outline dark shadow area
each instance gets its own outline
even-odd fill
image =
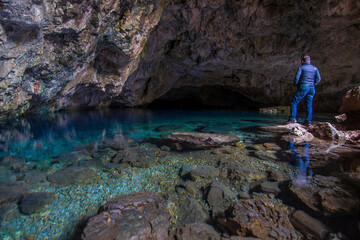
[[[147,105],[148,108],[161,109],[225,109],[248,110],[256,110],[263,106],[258,103],[253,101],[240,93],[235,91],[228,87],[217,85],[213,86],[208,86],[194,87],[186,86],[179,88],[175,88],[170,90],[166,94],[155,100],[151,103]]]

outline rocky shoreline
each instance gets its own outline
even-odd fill
[[[129,234],[126,239],[293,239],[351,239],[352,235],[348,236],[343,232],[333,232],[327,224],[338,219],[351,218],[356,221],[360,203],[358,192],[359,188],[353,188],[342,184],[343,180],[340,176],[326,176],[318,175],[307,177],[306,182],[296,182],[275,170],[259,171],[250,168],[236,159],[219,159],[217,163],[204,167],[195,167],[191,164],[182,166],[179,172],[182,181],[175,187],[177,196],[181,202],[176,208],[178,214],[176,224],[170,221],[171,217],[175,212],[174,205],[167,203],[168,208],[164,208],[166,204],[162,198],[155,194],[153,198],[161,198],[158,203],[164,207],[152,207],[158,210],[145,210],[144,205],[133,198],[134,194],[123,196],[111,202],[128,201],[133,203],[138,215],[121,215],[123,206],[114,206],[114,223],[112,223],[111,211],[107,211],[107,204],[104,211],[88,221],[81,239],[97,239],[92,237],[99,233],[107,233],[103,236],[112,236],[105,239],[123,239],[124,234]],[[265,128],[270,131],[286,131],[282,138],[299,143],[303,143],[304,137],[309,140],[307,134],[315,134],[310,141],[323,146],[314,146],[311,151],[317,151],[326,145],[330,145],[337,139],[337,135],[333,133],[329,123],[317,123],[307,130],[298,124],[273,126]],[[132,224],[134,216],[139,216],[140,219],[152,219],[156,222],[150,224],[155,235],[151,235],[145,226],[142,231],[136,230],[138,225]],[[274,144],[266,143],[252,147],[268,154],[280,149]],[[351,151],[360,147],[359,143],[355,144],[353,139],[347,139],[336,154],[341,154],[349,150],[346,141],[354,145]],[[135,195],[141,197],[142,201],[157,202],[152,198],[147,200],[148,192],[140,192]],[[229,155],[239,149],[234,146],[220,148]],[[209,153],[215,156],[219,153],[213,150]],[[198,142],[198,148],[207,147]],[[264,153],[262,159],[270,159]],[[161,212],[161,221],[156,219]],[[285,201],[279,200],[279,196],[284,197]],[[356,234],[356,228],[349,234]],[[162,232],[161,236],[156,235],[158,231]],[[300,132],[304,135],[295,135]],[[329,140],[329,135],[334,138]],[[316,154],[311,154],[313,159]]]
[[[204,239],[319,239],[357,239],[359,233],[360,179],[359,175],[360,133],[347,121],[333,123],[326,122],[313,123],[309,128],[299,124],[277,125],[257,128],[252,144],[234,135],[202,132],[180,131],[164,125],[154,127],[153,131],[159,133],[159,139],[150,138],[137,142],[123,135],[112,136],[89,144],[71,153],[61,154],[54,158],[35,163],[25,158],[9,156],[1,158],[0,206],[1,238],[6,239],[185,239],[189,240]],[[351,118],[352,114],[344,113]]]

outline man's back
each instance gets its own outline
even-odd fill
[[[319,83],[321,79],[318,69],[309,62],[307,62],[300,66],[296,74],[294,81],[294,85],[299,86],[314,86],[318,84]]]

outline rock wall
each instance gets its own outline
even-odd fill
[[[146,105],[157,99],[171,99],[179,93],[184,94],[189,93],[207,102],[205,94],[201,94],[201,89],[216,87],[230,89],[244,100],[245,109],[251,100],[258,105],[287,105],[296,88],[291,85],[302,54],[311,54],[313,64],[319,68],[323,80],[318,86],[314,107],[319,111],[337,111],[341,104],[341,100],[347,90],[360,84],[360,2],[356,0],[335,1],[331,0],[310,1],[300,0],[293,1],[281,0],[200,0],[48,0],[2,0],[0,10],[0,115],[38,111],[109,106],[135,106]],[[194,89],[199,89],[198,95]]]

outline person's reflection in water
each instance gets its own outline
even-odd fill
[[[291,179],[292,179],[294,185],[298,186],[302,186],[307,185],[308,181],[308,179],[312,177],[313,173],[311,169],[309,167],[310,162],[309,153],[309,142],[306,142],[304,147],[303,154],[299,154],[296,150],[295,148],[295,144],[292,140],[289,144],[289,148],[291,151],[291,156],[296,162],[297,171],[296,176],[291,175]]]

